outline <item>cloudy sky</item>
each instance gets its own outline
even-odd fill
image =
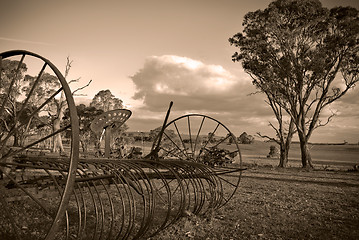
[[[170,119],[188,113],[204,113],[221,121],[236,135],[246,132],[253,135],[257,132],[265,134],[273,134],[268,122],[275,123],[270,109],[266,105],[261,94],[252,95],[255,89],[251,84],[250,78],[242,69],[240,63],[231,62],[231,55],[237,50],[229,44],[228,38],[241,31],[243,17],[247,12],[266,8],[270,0],[135,0],[93,1],[87,0],[67,1],[37,1],[0,0],[0,20],[1,24],[0,39],[0,52],[16,49],[25,49],[42,55],[54,63],[63,72],[68,55],[73,61],[70,78],[81,78],[79,85],[69,86],[74,89],[92,80],[92,84],[81,92],[90,100],[98,91],[108,89],[117,97],[123,100],[126,107],[134,112],[128,123],[131,131],[147,131],[161,125],[170,101],[174,101]],[[328,113],[332,111],[338,114],[329,125],[315,131],[311,139],[312,142],[359,142],[359,86],[328,109]],[[359,7],[359,1],[351,0],[322,0],[323,5],[330,8],[338,5]]]

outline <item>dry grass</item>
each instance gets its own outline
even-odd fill
[[[304,171],[300,168],[278,169],[277,168],[252,166],[244,173],[240,189],[230,202],[222,208],[205,216],[190,216],[181,220],[156,236],[152,239],[359,239],[359,177],[358,172],[336,171]]]

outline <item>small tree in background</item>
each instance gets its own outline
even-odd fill
[[[91,107],[95,107],[96,109],[100,109],[104,111],[105,112],[116,109],[122,109],[123,107],[123,102],[122,100],[117,98],[112,94],[110,90],[101,90],[95,95],[90,104]]]
[[[270,148],[270,150],[267,156],[267,158],[270,158],[278,156],[278,149],[275,145],[271,145]]]
[[[239,143],[244,144],[252,144],[254,141],[254,137],[251,135],[249,135],[245,132],[243,132],[238,138]]]

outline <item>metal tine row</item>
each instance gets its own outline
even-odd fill
[[[155,161],[149,160],[97,160],[81,160],[77,168],[75,185],[65,215],[65,220],[56,235],[56,239],[144,239],[154,235],[171,225],[184,216],[203,214],[222,205],[224,200],[223,195],[222,180],[214,173],[213,169],[205,165],[193,162],[178,160]],[[33,182],[47,180],[41,185],[46,186],[39,191],[47,192],[48,195],[44,197],[37,195],[47,217],[54,217],[52,207],[59,202],[63,192],[68,173],[69,163],[60,159],[42,160],[37,159],[21,165],[26,165],[26,169],[36,169],[42,173],[29,182]]]
[[[79,163],[75,185],[66,214],[66,220],[58,234],[57,239],[136,239],[147,238],[154,235],[183,217],[193,214],[201,214],[221,206],[222,196],[222,188],[220,180],[209,167],[198,163],[177,160],[165,161],[133,160],[109,161],[98,161],[84,160]],[[65,180],[69,163],[56,161],[48,164],[48,168],[57,169]],[[63,183],[52,171],[46,170],[61,196]]]

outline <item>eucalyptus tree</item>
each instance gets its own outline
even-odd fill
[[[92,101],[90,104],[91,107],[95,107],[96,109],[100,109],[104,111],[105,112],[116,109],[120,109],[123,108],[123,101],[112,94],[110,90],[106,89],[108,90],[102,90],[97,93],[92,100]]]
[[[240,50],[232,55],[232,61],[241,61],[244,69],[252,77],[253,83],[258,89],[266,94],[268,98],[285,111],[292,120],[296,128],[300,143],[302,164],[303,167],[313,167],[308,145],[309,140],[315,129],[328,124],[334,114],[324,118],[321,114],[325,108],[348,92],[358,82],[359,44],[359,25],[358,10],[350,7],[337,7],[330,9],[324,8],[318,0],[278,0],[273,2],[265,9],[247,13],[243,22],[244,30],[229,39],[230,43]]]
[[[56,92],[56,90],[61,87],[57,77],[51,74],[44,72],[39,76],[35,76],[25,75],[25,80],[30,83],[22,88],[25,92],[31,91],[30,85],[32,87],[33,82],[39,77],[38,87],[33,90],[32,96],[29,101],[31,104],[36,105],[43,102]],[[62,127],[63,121],[65,117],[65,111],[67,107],[67,103],[64,91],[62,91],[59,95],[51,100],[41,111],[40,115],[44,115],[48,117],[43,119],[43,130],[50,132],[57,132]],[[52,137],[52,152],[58,152],[63,153],[64,151],[61,134],[57,134]],[[77,79],[67,80],[68,78],[72,63],[68,56],[67,59],[64,76],[70,86],[71,83],[78,82],[80,78]],[[87,84],[72,91],[72,95],[76,95],[77,92],[89,86],[92,80],[90,80]]]
[[[0,117],[0,138],[1,140],[5,133],[15,130],[14,134],[13,145],[16,146],[20,146],[25,139],[26,133],[30,130],[32,121],[27,121],[29,123],[20,128],[15,128],[15,118],[20,120],[26,118],[29,109],[25,109],[25,111],[20,111],[22,104],[19,99],[23,92],[20,82],[24,78],[27,71],[27,67],[25,63],[14,60],[6,59],[2,61],[0,89],[0,102],[2,103],[0,107],[3,113]],[[9,89],[11,85],[11,90]]]

